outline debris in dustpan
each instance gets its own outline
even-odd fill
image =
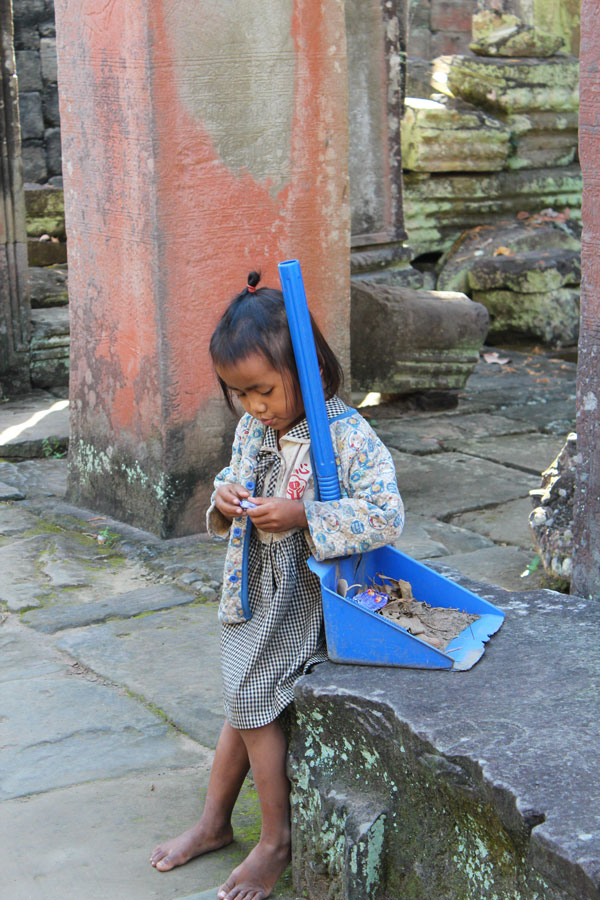
[[[365,588],[351,598],[355,602],[390,619],[405,630],[434,647],[443,650],[464,630],[481,617],[454,608],[436,607],[422,601],[418,601],[413,597],[411,584],[407,581],[379,574],[376,576],[382,583]],[[346,592],[350,588],[344,583],[337,586]]]
[[[381,611],[381,615],[389,618],[401,627],[438,649],[444,650],[462,631],[481,617],[452,608],[435,607],[423,601],[418,601],[413,597],[412,588],[409,582],[382,575],[376,576],[385,582],[378,588],[389,595],[390,600]]]

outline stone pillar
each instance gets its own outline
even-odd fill
[[[403,246],[406,235],[403,222],[400,123],[403,111],[406,72],[407,0],[346,0],[346,27],[348,51],[350,147],[349,164],[351,205],[352,255],[352,272],[359,273],[380,269],[411,256]]]
[[[30,312],[27,285],[27,239],[26,235],[17,83],[13,44],[12,3],[4,1],[0,6],[0,188],[2,196],[0,211],[0,394],[15,394],[29,390],[29,334]]]
[[[343,0],[264,0],[258,12],[253,0],[144,0],[56,0],[58,57],[66,215],[70,266],[72,431],[69,484],[70,499],[166,536],[201,531],[214,475],[229,455],[233,423],[219,395],[206,347],[213,329],[228,300],[244,286],[249,269],[262,269],[264,284],[278,286],[277,262],[294,256],[301,260],[310,307],[345,364],[349,357],[349,224],[347,160],[347,96]]]
[[[595,0],[583,0],[582,21],[580,107],[580,155],[583,177],[581,315],[577,388],[577,439],[578,457],[574,514],[574,568],[571,589],[574,594],[585,597],[592,596],[600,599],[600,273],[600,222],[598,215],[600,200],[600,165],[598,157],[598,143],[600,139],[600,8]]]

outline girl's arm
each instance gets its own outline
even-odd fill
[[[335,423],[342,492],[348,495],[337,501],[312,501],[305,504],[307,523],[314,547],[314,557],[319,560],[365,552],[393,542],[400,536],[404,523],[404,508],[397,485],[394,464],[389,452],[364,419],[357,414]]]
[[[247,414],[242,417],[237,426],[232,447],[232,455],[230,464],[218,473],[214,481],[215,488],[211,497],[211,503],[206,514],[207,531],[211,536],[224,537],[228,534],[234,515],[243,515],[242,509],[237,513],[235,509],[235,496],[240,499],[250,496],[250,491],[241,484],[240,467],[243,443],[248,431],[248,427],[251,417]]]

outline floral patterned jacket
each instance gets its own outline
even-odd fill
[[[404,523],[404,511],[396,480],[394,465],[390,453],[361,415],[335,397],[326,403],[341,492],[341,500],[323,502],[317,499],[304,502],[308,528],[307,541],[318,561],[368,551],[392,542],[401,534]],[[207,515],[207,527],[210,534],[220,537],[229,536],[229,545],[225,562],[222,598],[218,617],[223,623],[236,624],[248,620],[251,616],[247,593],[247,564],[251,523],[247,516],[237,517],[229,524],[214,505],[215,492]],[[221,471],[215,479],[215,489],[226,483],[242,483],[251,493],[255,487],[254,469],[267,427],[246,413],[236,427],[230,465]]]

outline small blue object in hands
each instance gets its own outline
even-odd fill
[[[257,508],[257,505],[248,500],[242,499],[239,504],[243,509],[253,509]]]
[[[370,610],[375,611],[383,608],[389,602],[389,597],[386,593],[379,592],[369,588],[368,589],[356,594],[352,599],[361,606]]]

